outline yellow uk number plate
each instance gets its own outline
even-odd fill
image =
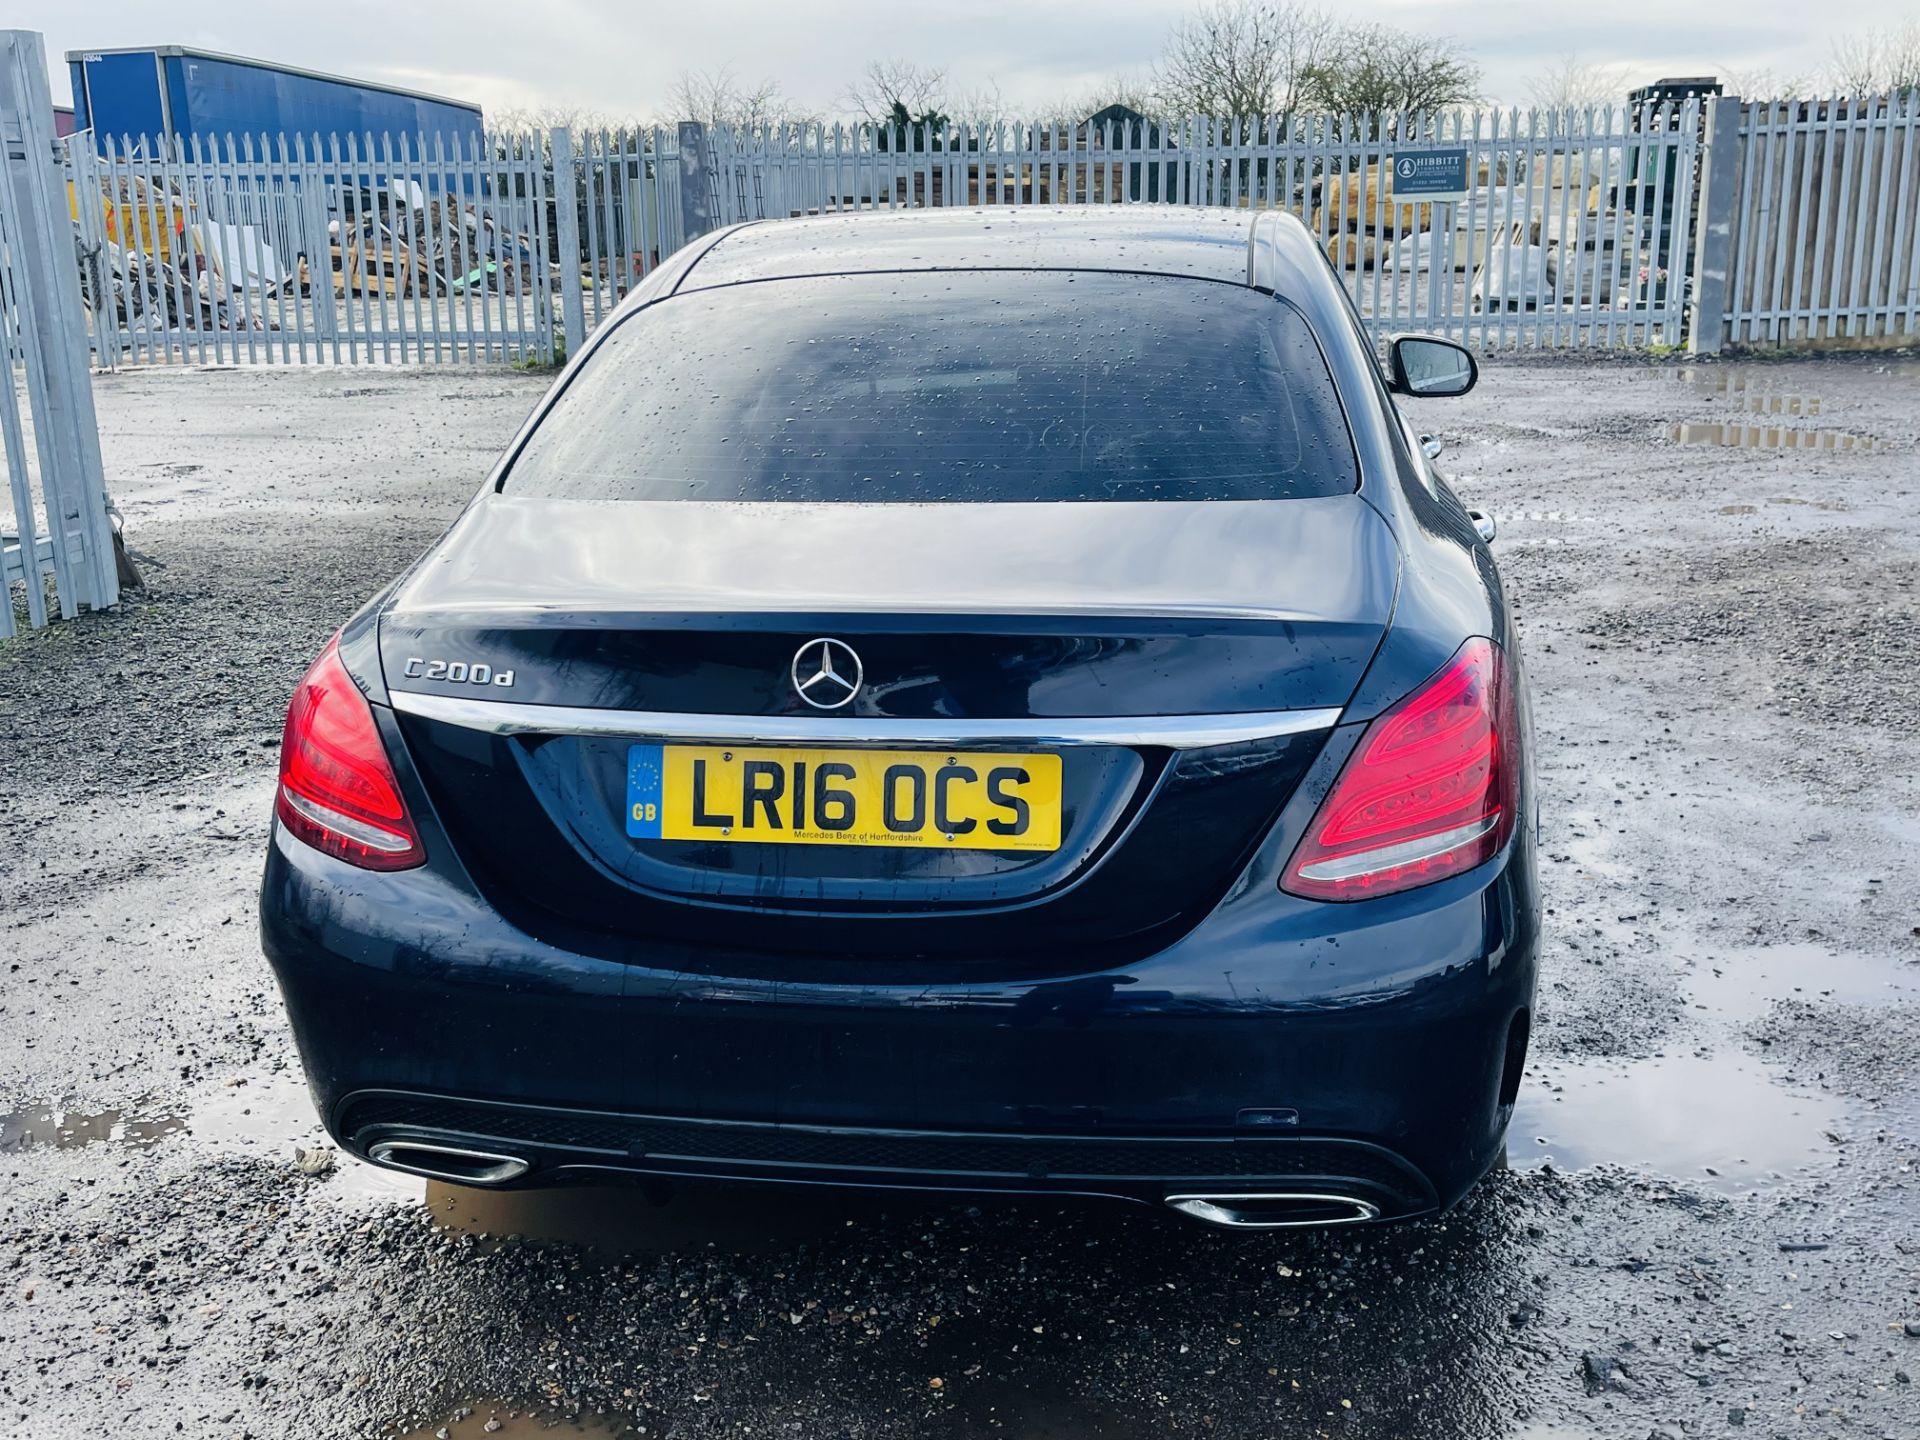
[[[627,833],[636,838],[981,850],[1053,851],[1060,846],[1061,760],[1059,755],[635,744],[628,750]]]

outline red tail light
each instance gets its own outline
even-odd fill
[[[1339,901],[1365,899],[1415,888],[1474,867],[1497,853],[1514,830],[1519,803],[1519,718],[1511,671],[1503,651],[1486,638],[1470,639],[1433,678],[1372,723],[1347,761],[1281,876],[1280,888],[1303,897]]]
[[[408,814],[369,705],[344,668],[335,641],[330,641],[301,681],[290,704],[283,737],[276,813],[290,834],[321,851],[365,869],[387,871],[416,867],[427,859],[417,831]]]

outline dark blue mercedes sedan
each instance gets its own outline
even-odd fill
[[[1380,358],[1309,232],[1286,215],[1130,207],[831,216],[721,230],[662,265],[568,367],[448,534],[325,646],[290,704],[261,922],[321,1115],[342,1146],[381,1165],[478,1186],[544,1186],[619,1176],[1115,1197],[1242,1228],[1343,1223],[1431,1214],[1456,1202],[1497,1159],[1527,1050],[1539,920],[1528,706],[1512,621],[1479,517],[1449,492],[1394,397],[1464,393],[1478,372],[1460,347],[1402,336]]]

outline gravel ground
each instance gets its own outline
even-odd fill
[[[0,1351],[0,1434],[305,1437],[564,1433],[669,1435],[1140,1437],[1174,1434],[1489,1437],[1920,1436],[1920,798],[1913,737],[1920,724],[1920,360],[1886,356],[1761,364],[1495,359],[1468,400],[1418,405],[1464,498],[1493,512],[1532,667],[1545,799],[1547,934],[1535,1047],[1505,1170],[1444,1221],[1369,1231],[1239,1238],[1135,1213],[1057,1206],[686,1193],[659,1207],[623,1191],[509,1200],[408,1183],[348,1161],[295,1165],[318,1134],[254,929],[254,893],[285,695],[330,628],[450,521],[543,384],[507,373],[180,371],[102,376],[97,389],[110,477],[151,588],[121,609],[0,645]],[[1816,449],[1675,444],[1676,424],[1777,426],[1881,441]]]

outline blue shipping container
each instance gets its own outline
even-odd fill
[[[400,137],[463,137],[476,140],[483,128],[481,108],[476,104],[249,59],[173,46],[68,53],[77,126],[94,130],[96,149],[111,135],[116,142],[178,136],[181,140],[293,135]]]

